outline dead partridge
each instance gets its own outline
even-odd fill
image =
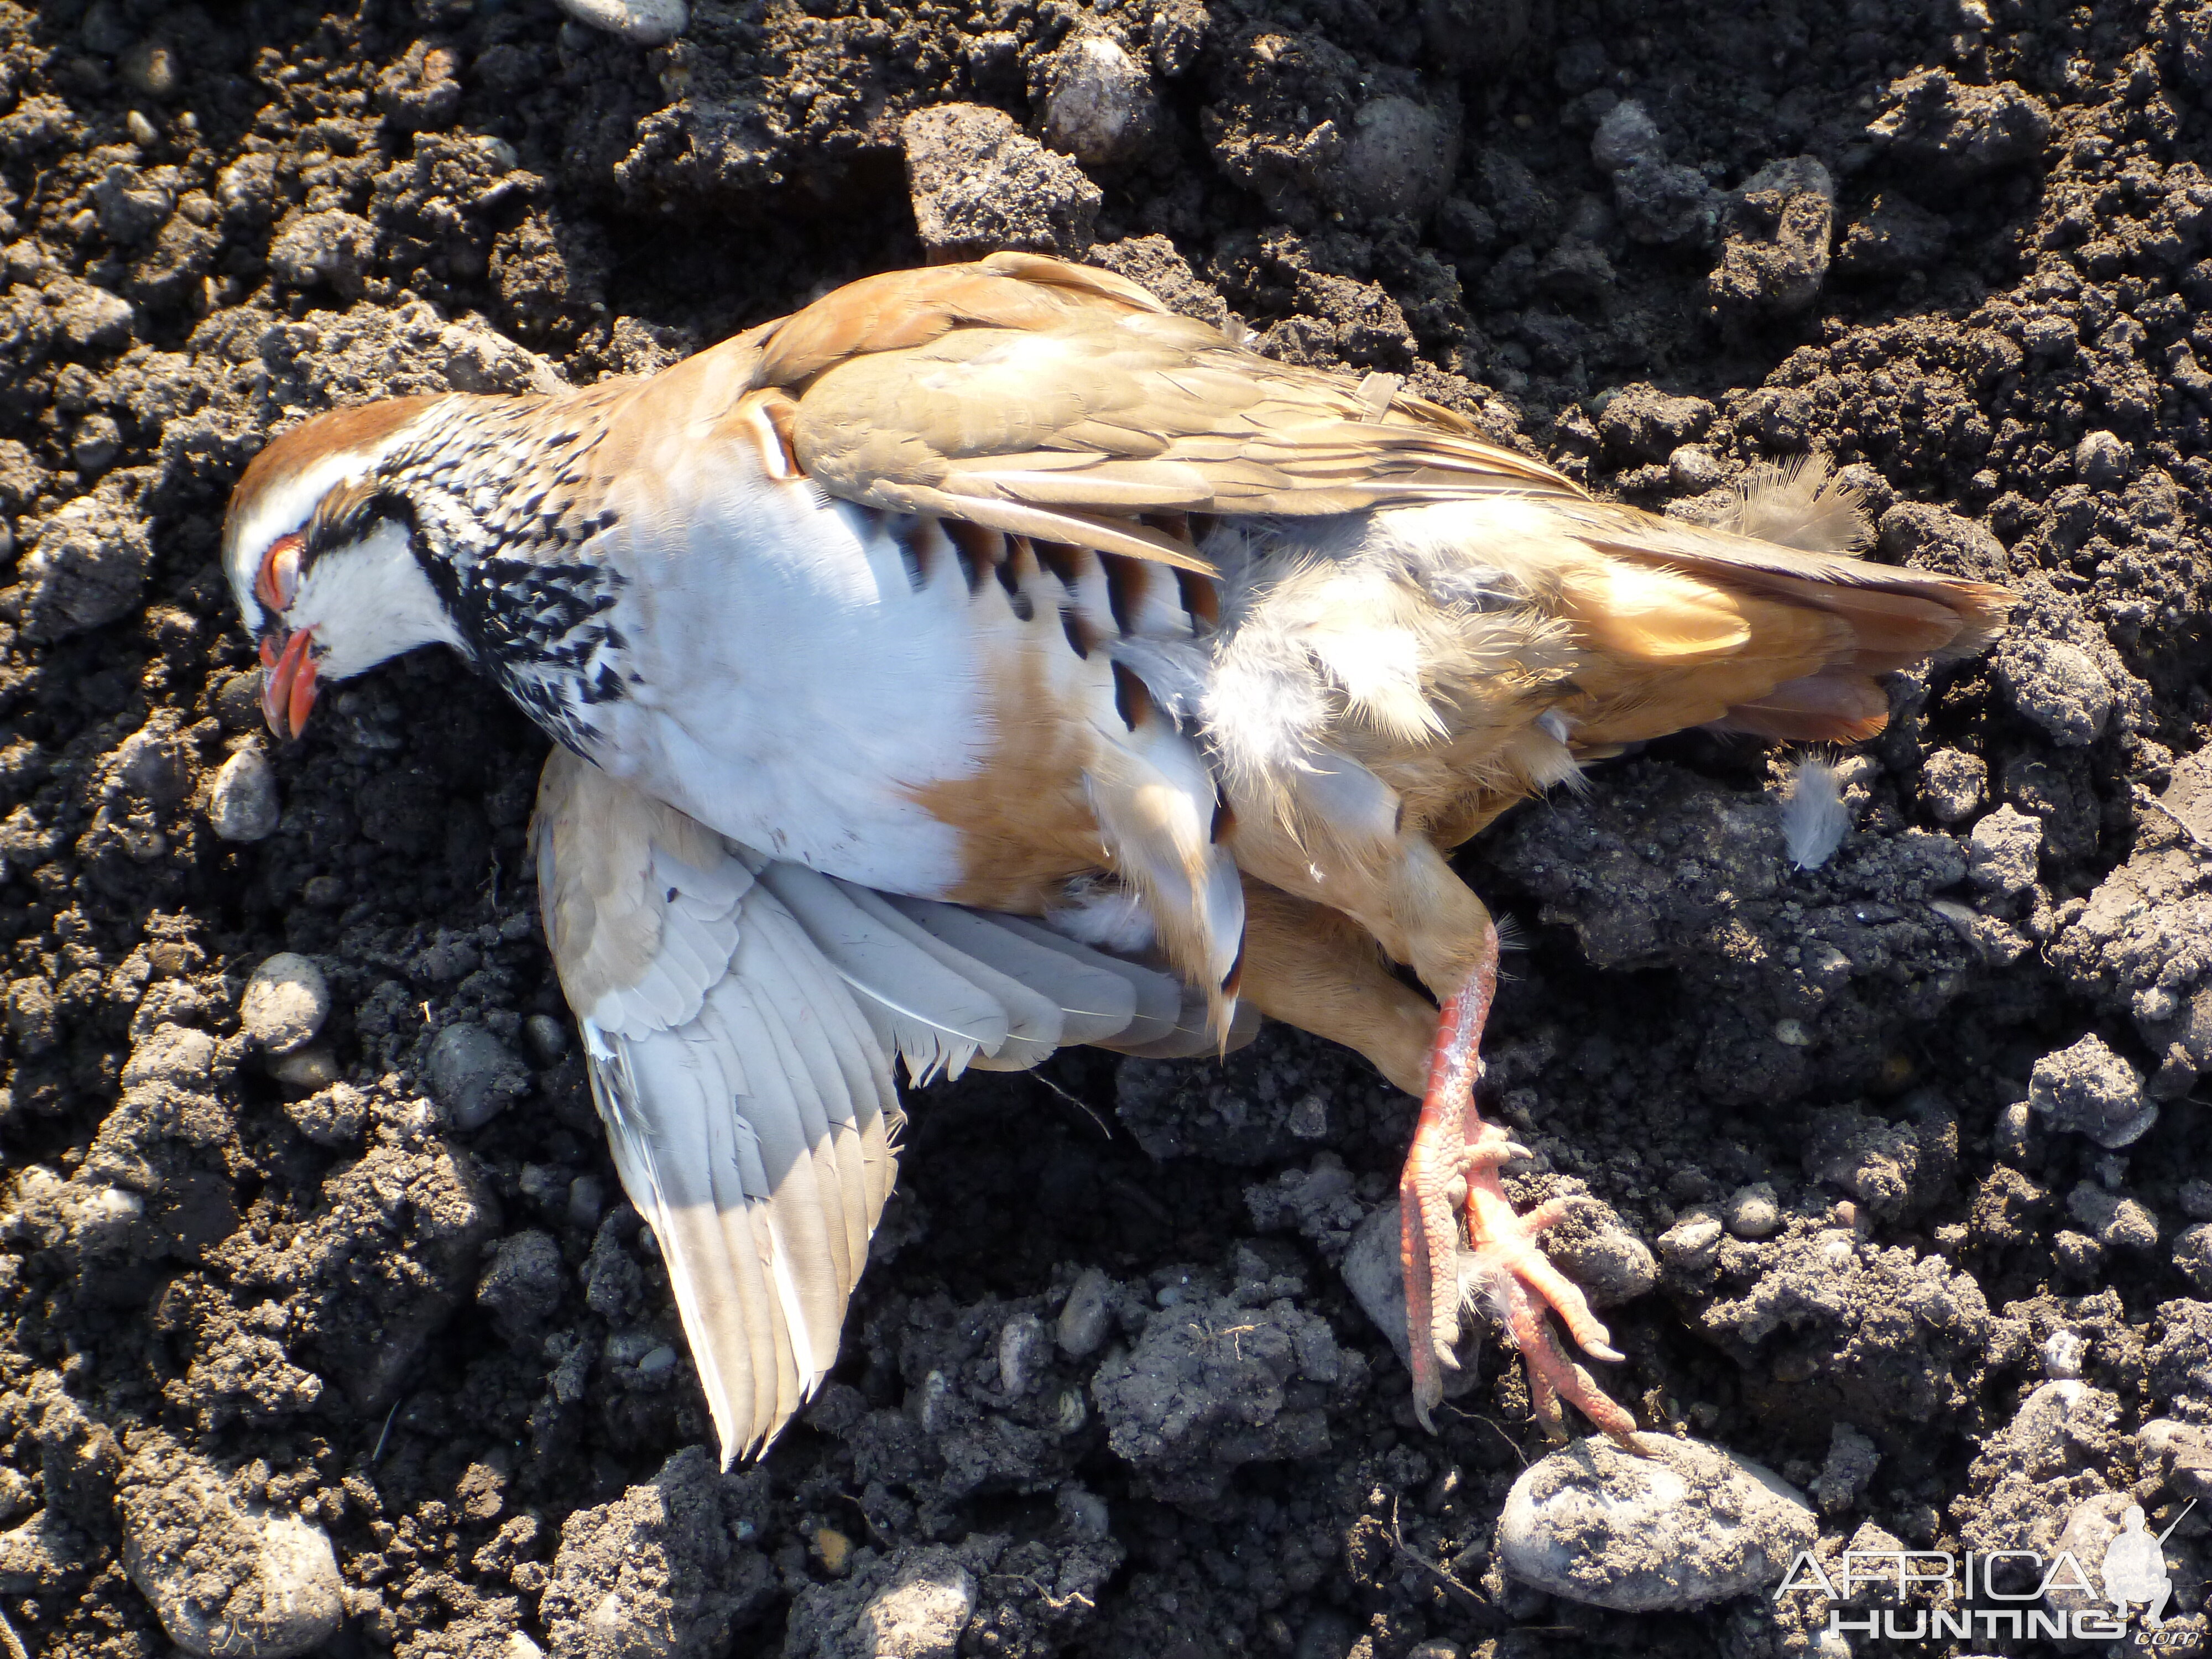
[[[2002,623],[2003,590],[1840,557],[1863,529],[1851,501],[1818,471],[1747,497],[1732,528],[1702,527],[1602,501],[1381,374],[1358,381],[1266,360],[1116,276],[1037,256],[868,277],[660,373],[550,396],[408,398],[322,416],[270,442],[238,485],[224,532],[226,570],[262,652],[270,722],[296,736],[322,684],[440,642],[497,681],[556,741],[536,827],[546,926],[626,1188],[658,1231],[726,1456],[764,1444],[823,1377],[893,1171],[894,1056],[915,1077],[972,1062],[1022,1066],[1068,1041],[1163,1052],[1218,1049],[1251,1009],[1352,1046],[1423,1104],[1401,1186],[1415,1405],[1426,1422],[1469,1304],[1495,1307],[1526,1359],[1537,1412],[1556,1431],[1561,1397],[1624,1442],[1635,1423],[1553,1339],[1547,1310],[1587,1355],[1616,1361],[1604,1328],[1535,1244],[1553,1208],[1516,1215],[1497,1173],[1516,1148],[1474,1108],[1479,1044],[1498,975],[1498,929],[1443,855],[1508,807],[1627,744],[1697,726],[1813,743],[1863,739],[1885,723],[1882,672],[1979,650]],[[1407,963],[1442,1010],[1393,975]]]

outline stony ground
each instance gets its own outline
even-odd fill
[[[1536,1152],[1516,1191],[1590,1197],[1562,1252],[1617,1297],[1614,1389],[1643,1418],[1765,1463],[1817,1502],[1820,1548],[2100,1549],[2131,1498],[2162,1528],[2212,1481],[2212,1143],[2191,1092],[2212,1058],[2212,818],[2206,489],[2212,465],[2212,4],[2014,0],[700,0],[680,41],[655,50],[568,22],[544,0],[367,0],[362,5],[0,4],[0,1611],[24,1652],[85,1656],[301,1650],[349,1655],[1343,1655],[1811,1653],[1825,1603],[1753,1595],[1687,1613],[1608,1613],[1512,1584],[1491,1558],[1505,1486],[1541,1450],[1511,1358],[1490,1345],[1432,1437],[1412,1424],[1403,1370],[1339,1271],[1391,1182],[1413,1109],[1347,1055],[1280,1032],[1222,1066],[1171,1069],[1089,1055],[919,1095],[902,1181],[832,1386],[760,1468],[717,1475],[662,1269],[614,1182],[537,933],[522,839],[542,740],[446,657],[408,659],[331,696],[305,743],[268,754],[282,818],[253,841],[257,808],[256,671],[214,563],[225,492],[272,428],[331,404],[444,386],[512,390],[647,369],[857,275],[1000,242],[1089,255],[1295,360],[1400,374],[1602,490],[1666,512],[1712,513],[1750,465],[1818,452],[1864,491],[1882,559],[2012,584],[2020,626],[1994,656],[1899,683],[1890,732],[1840,772],[1856,830],[1817,870],[1787,855],[1773,757],[1689,738],[1603,769],[1589,796],[1523,809],[1462,860],[1523,942],[1495,1024],[1494,1103]],[[246,975],[280,949],[319,965],[333,1007],[313,1045],[276,1060],[240,1024]],[[468,1111],[430,1090],[431,1044],[458,1028],[484,1059]],[[2202,1509],[2167,1543],[2185,1633],[2201,1631]]]

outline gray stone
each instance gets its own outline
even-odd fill
[[[1083,1358],[1097,1351],[1105,1340],[1110,1324],[1112,1282],[1098,1267],[1089,1267],[1079,1276],[1060,1312],[1055,1335],[1060,1350],[1073,1358]]]
[[[494,1034],[481,1025],[463,1022],[442,1027],[432,1041],[426,1065],[431,1090],[456,1127],[466,1132],[483,1126],[532,1087],[530,1071]]]
[[[2081,482],[2094,488],[2107,488],[2123,482],[2133,469],[2133,450],[2126,441],[2107,430],[2096,430],[2085,434],[2076,447],[2074,458],[2077,476]]]
[[[1441,204],[1450,185],[1458,135],[1456,123],[1446,112],[1412,98],[1389,94],[1364,102],[1355,113],[1338,170],[1337,191],[1351,216],[1369,221],[1398,216],[1423,220]]]
[[[150,1085],[162,1085],[186,1090],[204,1086],[210,1079],[216,1050],[216,1040],[206,1032],[165,1022],[137,1042],[125,1063],[121,1080],[125,1089]]]
[[[1657,1238],[1658,1256],[1669,1271],[1694,1273],[1708,1271],[1717,1265],[1725,1228],[1723,1219],[1709,1209],[1698,1208],[1685,1212]]]
[[[1620,1306],[1644,1294],[1657,1282],[1658,1268],[1651,1251],[1612,1208],[1599,1199],[1586,1194],[1569,1198],[1563,1218],[1543,1235],[1543,1249],[1559,1267],[1584,1289],[1592,1305],[1601,1309]]]
[[[210,828],[220,839],[238,842],[258,842],[273,833],[280,823],[281,811],[274,770],[258,748],[246,747],[234,753],[216,773],[210,792],[208,813]]]
[[[586,26],[616,35],[636,46],[649,47],[663,46],[678,38],[689,25],[687,0],[556,0],[563,12]]]
[[[1771,1183],[1763,1182],[1744,1186],[1730,1194],[1722,1204],[1721,1217],[1729,1231],[1741,1239],[1758,1239],[1770,1237],[1780,1228],[1782,1219],[1775,1188]]]
[[[308,958],[292,952],[280,952],[264,960],[250,977],[241,998],[240,1013],[241,1032],[270,1054],[285,1054],[305,1047],[319,1033],[331,1010],[331,994],[322,971]]]
[[[1770,1471],[1705,1443],[1639,1436],[1644,1455],[1633,1455],[1600,1437],[1585,1440],[1534,1463],[1514,1482],[1498,1523],[1497,1547],[1501,1565],[1511,1576],[1565,1599],[1622,1611],[1642,1612],[1697,1608],[1778,1582],[1798,1552],[1811,1547],[1818,1533],[1818,1520],[1802,1496]]]
[[[2142,1073],[2093,1032],[2069,1047],[2039,1059],[2031,1075],[2028,1104],[2054,1127],[2083,1134],[2101,1146],[2115,1149],[2133,1144],[2158,1120],[2158,1107],[2147,1095]]]
[[[1045,89],[1039,122],[1046,143],[1089,165],[1108,165],[1140,152],[1155,130],[1159,114],[1146,69],[1109,35],[1080,30],[1042,61],[1037,68]]]
[[[1340,1273],[1364,1312],[1389,1342],[1403,1364],[1411,1364],[1401,1249],[1401,1206],[1395,1200],[1375,1209],[1358,1226],[1340,1266]],[[1457,1397],[1474,1387],[1476,1367],[1463,1363],[1458,1370],[1445,1370],[1441,1378],[1446,1397]],[[1480,1328],[1476,1322],[1467,1322],[1464,1340],[1474,1340]]]

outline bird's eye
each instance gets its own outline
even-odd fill
[[[255,594],[262,605],[272,612],[282,613],[289,610],[296,593],[304,536],[295,532],[279,538],[270,545],[264,556],[255,582]]]

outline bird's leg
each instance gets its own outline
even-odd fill
[[[1432,1428],[1430,1413],[1443,1398],[1442,1368],[1454,1368],[1462,1304],[1479,1297],[1492,1304],[1525,1359],[1535,1413],[1553,1435],[1562,1433],[1559,1401],[1565,1398],[1607,1435],[1633,1450],[1634,1419],[1559,1349],[1544,1316],[1555,1311],[1579,1346],[1597,1359],[1620,1361],[1581,1291],[1556,1269],[1536,1245],[1536,1236],[1565,1212],[1557,1200],[1523,1216],[1516,1214],[1498,1181],[1499,1164],[1524,1152],[1502,1127],[1484,1121],[1474,1103],[1480,1038],[1495,992],[1498,945],[1495,927],[1486,915],[1480,952],[1463,984],[1443,1001],[1419,1123],[1401,1181],[1401,1236],[1415,1409],[1424,1426]],[[1458,1261],[1462,1217],[1474,1254],[1464,1279]]]

